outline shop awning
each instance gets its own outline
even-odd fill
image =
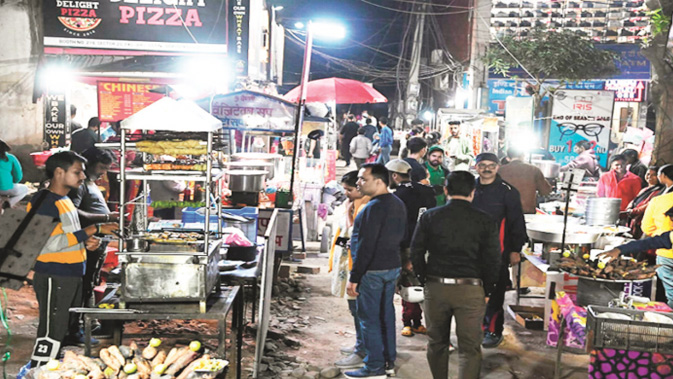
[[[206,132],[217,131],[222,128],[222,122],[191,101],[183,99],[177,101],[167,97],[164,97],[122,121],[121,127],[126,129],[135,130],[170,131],[197,132]]]

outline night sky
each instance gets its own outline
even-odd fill
[[[393,68],[397,59],[373,51],[373,49],[382,50],[395,55],[399,55],[399,43],[401,36],[401,25],[407,20],[405,14],[380,8],[360,0],[277,0],[272,3],[285,7],[277,13],[277,20],[287,28],[294,29],[295,22],[322,19],[334,20],[343,24],[347,31],[346,39],[338,42],[314,41],[314,48],[333,57],[350,60],[354,64],[361,62],[360,66],[372,64],[378,68]],[[395,84],[372,76],[368,77],[361,72],[355,72],[332,62],[330,58],[325,58],[314,53],[312,57],[311,73],[310,80],[335,76],[367,81],[375,84],[376,88],[389,97],[394,95]],[[299,81],[303,56],[303,47],[291,41],[289,36],[285,42],[285,56],[284,89],[293,88]],[[369,2],[397,8],[398,0],[366,0]]]

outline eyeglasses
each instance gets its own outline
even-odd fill
[[[477,167],[479,169],[488,169],[492,170],[496,169],[498,165],[494,163],[495,164],[478,164]]]
[[[590,137],[595,137],[597,143],[599,140],[599,136],[603,129],[604,125],[593,123],[582,125],[578,125],[571,123],[562,123],[557,125],[561,134],[559,140],[562,140],[564,136],[569,135],[575,134],[578,130],[584,132],[584,134]]]

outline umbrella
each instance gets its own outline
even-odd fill
[[[371,86],[360,81],[333,77],[311,81],[307,82],[307,97],[306,102],[319,102],[323,103],[334,102],[338,104],[349,104],[378,103],[387,102],[387,98],[380,93]],[[299,102],[300,92],[300,87],[298,86],[283,96],[286,100],[294,102]]]

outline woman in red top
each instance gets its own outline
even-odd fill
[[[660,194],[664,188],[664,185],[660,183],[657,177],[658,167],[653,166],[649,167],[645,175],[645,179],[648,184],[648,187],[642,189],[638,194],[628,205],[626,210],[628,217],[627,225],[631,228],[631,233],[635,239],[640,239],[643,233],[641,227],[642,218],[646,208],[652,198]]]
[[[628,204],[637,196],[641,189],[641,182],[638,176],[626,170],[626,158],[620,154],[612,156],[610,163],[610,171],[601,175],[598,184],[598,197],[617,198],[622,198],[620,211],[626,210]]]

